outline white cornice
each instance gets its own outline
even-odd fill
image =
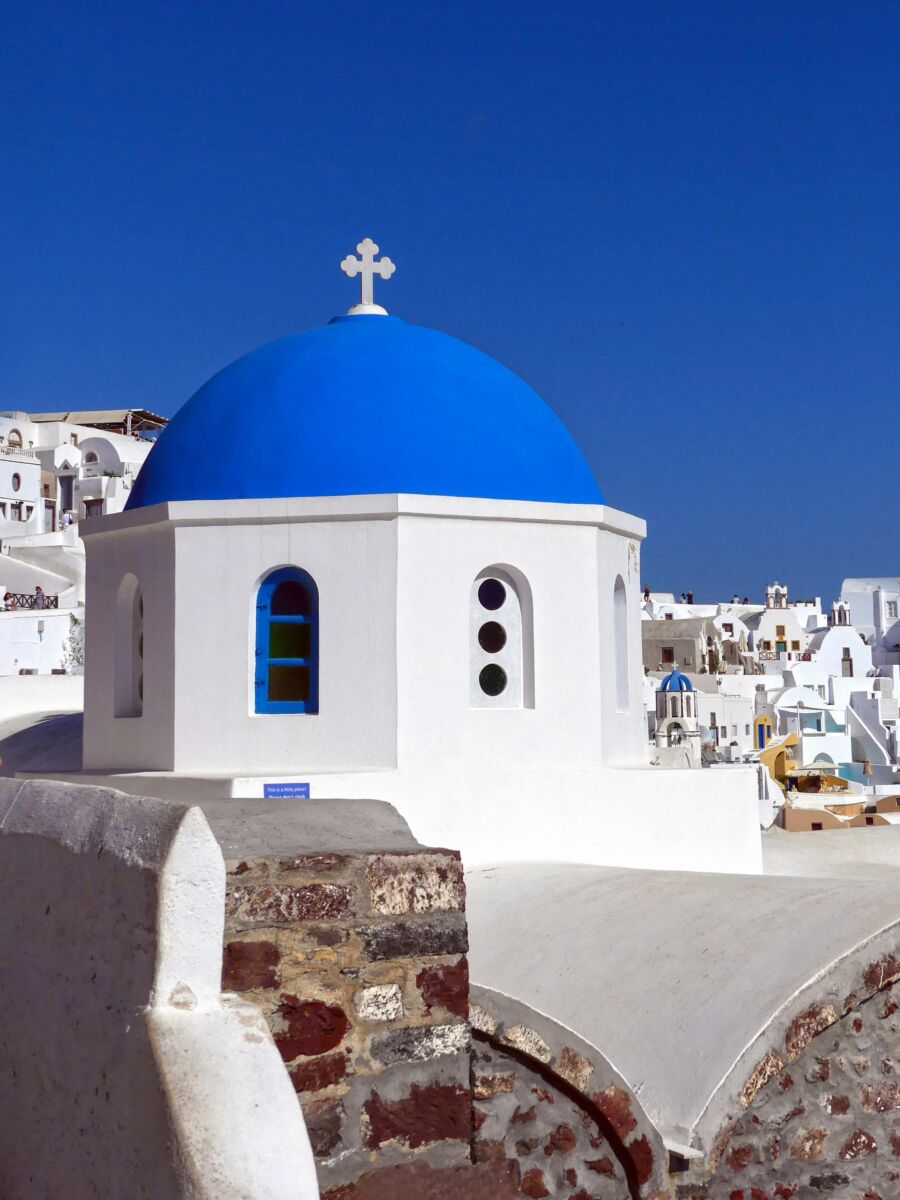
[[[330,521],[389,520],[399,517],[436,517],[454,519],[542,523],[562,525],[589,525],[641,541],[646,535],[646,521],[605,505],[588,505],[409,494],[376,495],[240,500],[202,500],[169,502],[92,519],[81,523],[79,533],[85,538],[103,534],[166,524],[176,526],[206,526],[240,524],[275,524]]]

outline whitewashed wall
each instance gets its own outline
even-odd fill
[[[69,784],[0,782],[0,958],[4,969],[0,997],[0,1194],[22,1200],[69,1196],[145,1200],[313,1200],[318,1194],[312,1158],[296,1096],[259,1009],[243,1000],[219,995],[224,914],[224,862],[200,809]]]
[[[400,519],[398,578],[398,761],[404,767],[452,766],[473,769],[559,765],[574,767],[600,764],[602,755],[596,526],[521,520],[405,516]],[[470,592],[476,576],[491,565],[520,574],[527,582],[533,609],[533,707],[487,708],[470,703]],[[526,511],[546,506],[521,505]]]
[[[174,537],[170,526],[163,524],[145,528],[139,536],[88,537],[88,532],[109,520],[127,520],[127,516],[116,518],[97,518],[82,525],[87,553],[85,671],[84,765],[154,770],[172,770],[175,762],[173,709],[175,694],[175,592]],[[137,576],[144,598],[144,700],[142,717],[114,717],[115,690],[114,631],[116,624],[116,599],[121,581],[128,572]],[[196,600],[199,625],[212,623],[222,634],[221,607],[206,597],[218,596],[218,582],[208,575]],[[212,720],[215,704],[210,698],[191,724]],[[184,670],[197,670],[199,665],[188,644],[184,650]]]
[[[88,611],[84,769],[120,771],[129,790],[142,784],[123,773],[147,770],[174,772],[177,777],[153,776],[152,788],[231,787],[235,795],[256,796],[273,780],[305,783],[314,797],[374,797],[395,803],[420,837],[460,847],[473,863],[516,856],[691,869],[757,871],[760,860],[756,774],[646,770],[647,736],[641,693],[639,554],[644,522],[607,508],[412,496],[177,503],[93,520],[84,531],[88,560]],[[320,701],[316,716],[254,714],[252,688],[256,586],[267,572],[289,564],[312,574],[319,589]],[[534,624],[533,704],[515,708],[472,706],[470,687],[471,596],[473,580],[493,564],[528,581]],[[126,572],[135,574],[144,591],[144,701],[142,716],[114,718],[113,638],[115,593]],[[616,688],[614,593],[617,579],[623,579],[627,695]]]
[[[53,670],[65,668],[67,659],[66,653],[72,628],[72,617],[83,618],[83,610],[60,609],[0,611],[0,676],[19,675],[23,670],[35,671],[40,674],[50,674]]]
[[[533,764],[600,765],[605,752],[611,761],[643,762],[645,743],[640,697],[638,553],[644,522],[597,506],[551,505],[425,497],[347,497],[331,499],[177,504],[90,521],[83,529],[88,559],[85,767],[223,772],[324,771],[458,763],[471,767]],[[252,690],[256,587],[269,571],[290,564],[311,574],[319,588],[319,714],[255,714]],[[506,566],[526,578],[533,601],[535,706],[510,709],[472,707],[470,693],[470,598],[475,576],[491,565]],[[127,572],[136,575],[144,594],[144,714],[139,718],[114,718],[112,643],[116,590]],[[626,583],[628,701],[622,711],[615,684],[613,595],[619,577]]]

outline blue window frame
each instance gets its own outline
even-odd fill
[[[296,567],[279,568],[265,578],[259,587],[256,604],[256,638],[254,692],[256,713],[297,713],[314,714],[318,712],[318,591],[312,577]]]

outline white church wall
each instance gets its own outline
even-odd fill
[[[231,772],[328,771],[464,762],[472,767],[527,764],[597,766],[602,759],[602,727],[610,721],[609,745],[620,761],[643,761],[644,730],[640,696],[636,542],[644,523],[613,513],[618,525],[598,530],[608,510],[595,506],[566,506],[416,497],[379,497],[204,505],[197,502],[113,519],[97,518],[84,530],[96,603],[89,602],[88,669],[100,713],[88,697],[85,767]],[[255,591],[268,572],[289,565],[304,569],[319,590],[319,713],[261,714],[254,711]],[[472,589],[477,577],[490,567],[520,585],[521,669],[516,706],[485,710],[471,704]],[[145,654],[143,714],[116,718],[115,638],[91,639],[91,628],[115,629],[115,593],[130,572],[143,587]],[[621,626],[631,629],[626,655],[627,710],[615,684],[614,592],[619,577],[627,589]],[[633,525],[631,538],[618,531],[623,520]],[[605,714],[600,686],[609,677]]]
[[[0,782],[0,960],[5,965],[0,1007],[0,1050],[5,1067],[0,1085],[0,1192],[11,1197],[77,1196],[229,1200],[309,1200],[319,1196],[313,1161],[297,1098],[258,1006],[220,993],[225,881],[223,856],[200,810],[97,788],[13,780]]]
[[[521,572],[504,565],[493,565],[483,569],[471,584],[469,609],[469,649],[470,653],[469,698],[471,707],[508,708],[531,708],[534,704],[534,639],[533,604],[529,582]]]
[[[85,676],[84,767],[100,769],[173,770],[175,765],[173,710],[175,694],[175,545],[172,530],[163,523],[145,524],[133,537],[116,533],[100,537],[85,537],[87,576],[85,641]],[[143,602],[143,691],[141,715],[115,717],[117,703],[122,691],[116,688],[117,653],[127,640],[115,636],[121,584],[131,574],[140,588]],[[196,669],[196,663],[186,663],[187,669]],[[208,616],[214,605],[204,609]],[[87,526],[102,522],[100,517]]]
[[[341,503],[322,501],[318,510],[325,518],[273,522],[252,520],[210,527],[180,526],[176,531],[175,643],[178,668],[173,712],[176,768],[276,772],[292,766],[315,770],[390,767],[396,763],[396,526],[389,521],[328,519],[341,513]],[[260,583],[271,572],[286,565],[300,568],[313,578],[319,596],[318,714],[256,713],[254,700],[256,595]]]
[[[473,516],[400,516],[398,544],[398,761],[401,766],[466,765],[474,769],[501,765],[588,766],[600,762],[600,682],[598,666],[598,612],[594,525],[559,522],[561,506],[403,498],[404,504],[419,502],[425,510],[469,513]],[[526,580],[533,611],[533,706],[489,707],[472,703],[470,680],[471,596],[474,581],[490,566]]]
[[[597,572],[599,635],[599,672],[601,691],[601,719],[603,758],[609,765],[647,762],[646,729],[642,697],[643,666],[640,621],[640,546],[647,529],[643,520],[604,507],[604,518],[609,525],[597,531]],[[617,617],[617,588],[620,597]]]
[[[235,796],[261,796],[270,780],[305,783],[314,797],[374,797],[396,803],[419,837],[461,846],[474,862],[512,856],[568,859],[636,865],[755,871],[760,863],[756,772],[688,772],[641,769],[647,750],[641,683],[637,548],[644,523],[606,508],[411,496],[380,496],[174,504],[93,520],[84,534],[97,601],[89,610],[85,768],[179,771],[167,795],[227,783]],[[314,579],[319,595],[319,712],[315,715],[254,713],[255,589],[268,572],[288,564],[301,568]],[[472,587],[484,570],[500,570],[521,586],[523,626],[533,623],[533,707],[482,708],[471,705]],[[114,666],[109,637],[91,638],[90,629],[113,630],[116,591],[129,571],[144,588],[145,674],[142,717],[113,718]],[[615,588],[620,578],[625,592],[627,708],[615,678]],[[604,765],[604,751],[635,769],[614,770]],[[138,776],[122,786],[142,787]]]

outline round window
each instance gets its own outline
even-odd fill
[[[490,621],[481,626],[478,633],[479,644],[484,651],[491,654],[496,654],[504,648],[507,640],[507,634],[502,625],[494,621]]]
[[[14,491],[20,490],[21,484],[21,476],[17,473],[12,474],[12,487]]]
[[[478,598],[481,605],[486,609],[492,611],[499,609],[503,604],[506,598],[506,588],[498,579],[485,579],[480,585],[478,591]]]
[[[498,696],[504,691],[507,685],[507,674],[498,664],[492,663],[484,667],[479,675],[479,684],[483,692],[489,696]]]

